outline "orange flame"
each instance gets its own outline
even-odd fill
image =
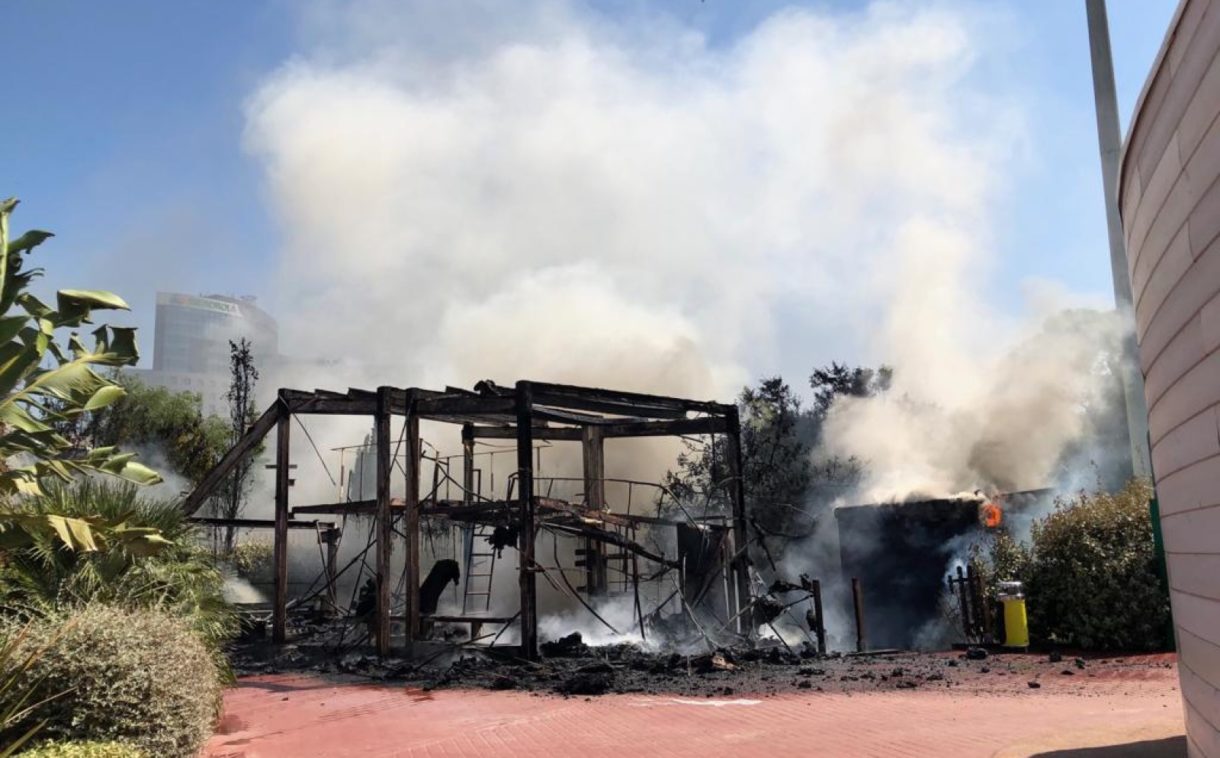
[[[993,529],[999,527],[1003,520],[1003,512],[999,504],[993,501],[988,501],[981,506],[979,512],[980,522],[987,528]]]

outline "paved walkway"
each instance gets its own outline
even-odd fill
[[[1112,682],[1086,695],[1050,687],[1025,692],[975,693],[924,690],[695,699],[670,696],[614,695],[588,699],[510,692],[443,690],[428,692],[403,687],[337,683],[309,677],[284,675],[244,678],[226,696],[226,716],[205,754],[211,758],[302,758],[310,756],[528,756],[532,758],[579,756],[769,756],[795,754],[806,756],[1089,756],[1184,756],[1183,723],[1175,670],[1168,671],[1152,679]],[[1111,748],[1079,752],[1086,745]]]

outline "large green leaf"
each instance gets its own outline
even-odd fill
[[[114,356],[113,360],[119,365],[133,365],[138,361],[139,352],[136,340],[136,329],[127,327],[110,327],[111,338],[108,344],[107,354]]]
[[[41,230],[29,230],[16,239],[9,242],[8,249],[8,254],[22,253],[30,250],[39,245],[47,239],[54,236],[53,233]]]
[[[99,410],[111,404],[124,396],[126,392],[121,386],[111,384],[103,387],[97,390],[84,406],[85,411],[94,411]]]
[[[88,323],[93,309],[108,309],[129,310],[127,303],[121,298],[113,293],[102,291],[72,290],[60,290],[57,294],[58,312],[59,316],[58,325],[63,326],[76,326],[82,323]]]
[[[0,406],[0,422],[25,432],[44,432],[51,431],[51,427],[36,418],[25,408],[14,402],[2,402]]]
[[[107,291],[93,290],[73,290],[68,289],[58,291],[57,296],[61,311],[66,303],[71,303],[99,309],[111,309],[130,310],[129,306],[122,298],[115,294]]]
[[[26,325],[29,320],[28,316],[17,315],[0,317],[0,343],[6,343],[12,340]]]
[[[21,345],[15,342],[10,342],[0,346],[0,395],[5,395],[11,392],[26,376],[33,369],[41,362],[42,355],[38,350],[38,345]]]
[[[28,293],[23,293],[17,297],[16,302],[32,315],[39,318],[46,318],[54,315],[54,310],[40,300],[36,297]]]
[[[40,395],[77,403],[83,405],[101,388],[112,384],[91,368],[91,357],[78,359],[57,367],[41,371],[33,375],[19,391],[0,401],[0,407]]]

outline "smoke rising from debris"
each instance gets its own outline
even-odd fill
[[[1021,133],[1021,116],[970,81],[985,18],[943,7],[876,3],[855,12],[781,10],[726,46],[664,14],[613,20],[565,2],[526,2],[506,24],[486,3],[392,4],[371,0],[353,5],[313,4],[306,16],[311,48],[269,76],[247,102],[247,147],[265,169],[270,198],[285,232],[277,294],[286,354],[338,356],[329,376],[312,368],[306,386],[473,384],[477,379],[526,377],[697,397],[729,398],[756,372],[802,376],[819,355],[895,367],[894,389],[882,399],[840,401],[826,430],[831,452],[856,456],[871,463],[861,497],[880,499],[972,489],[1042,486],[1083,425],[1078,409],[1099,392],[1093,385],[1097,341],[1114,338],[1109,321],[1039,307],[1025,328],[988,302],[991,207]]]
[[[1039,327],[1023,333],[1015,347],[966,353],[945,343],[923,357],[924,361],[972,364],[960,374],[923,385],[907,380],[914,372],[897,369],[890,393],[869,398],[843,397],[836,401],[826,421],[824,453],[857,457],[866,462],[864,480],[853,496],[857,502],[878,502],[974,491],[1013,491],[1059,485],[1065,488],[1094,485],[1124,452],[1126,429],[1096,429],[1097,423],[1113,424],[1123,402],[1113,364],[1120,352],[1121,324],[1116,314],[1085,310],[1064,310],[1047,317]],[[1086,439],[1093,448],[1076,450]]]
[[[306,15],[309,48],[265,79],[247,102],[246,145],[265,170],[268,196],[284,232],[274,310],[281,315],[283,353],[336,360],[291,382],[305,387],[473,385],[476,380],[526,378],[725,400],[757,374],[801,375],[835,358],[895,368],[893,389],[883,397],[838,401],[825,428],[826,453],[858,457],[869,465],[857,500],[1043,486],[1088,424],[1081,408],[1102,400],[1097,344],[1114,339],[1116,326],[1101,315],[1036,306],[1026,328],[1000,312],[987,296],[994,201],[1023,130],[1019,114],[970,79],[987,18],[942,6],[877,2],[855,11],[781,10],[730,43],[719,43],[671,16],[648,14],[613,20],[561,1],[523,2],[509,14],[487,2],[311,4]],[[661,447],[618,465],[609,449],[608,475],[658,480],[677,450]],[[794,573],[836,558],[825,534],[789,563]],[[366,429],[352,428],[323,446],[356,440]]]
[[[362,356],[396,372],[393,384],[470,384],[481,378],[527,377],[690,396],[728,398],[762,366],[801,376],[814,355],[858,352],[888,307],[897,290],[918,306],[948,308],[985,258],[987,208],[1017,125],[1011,110],[968,85],[973,19],[935,8],[878,3],[853,13],[782,10],[725,47],[666,15],[615,21],[557,1],[524,4],[508,22],[481,3],[399,4],[312,5],[313,48],[271,75],[248,101],[247,146],[265,167],[269,195],[285,231],[278,295],[286,353]],[[894,281],[896,261],[931,263],[901,268],[919,280]],[[364,380],[350,371],[332,384]]]

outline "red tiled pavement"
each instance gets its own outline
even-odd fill
[[[324,756],[579,756],[774,756],[797,750],[801,756],[960,756],[1027,755],[1062,747],[1127,743],[1182,735],[1182,717],[1175,672],[1169,668],[1163,677],[1111,683],[1085,695],[1052,686],[1025,692],[971,694],[951,691],[897,691],[693,699],[676,696],[612,695],[587,700],[512,692],[441,690],[427,693],[406,687],[343,684],[302,676],[266,676],[243,679],[226,696],[226,716],[204,754],[213,758],[264,758]]]

